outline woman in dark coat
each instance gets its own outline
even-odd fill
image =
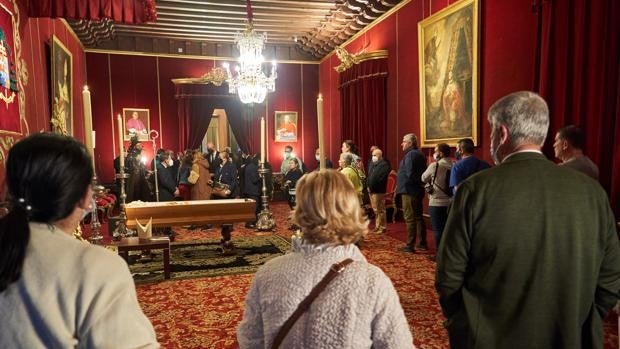
[[[221,161],[220,167],[215,171],[215,175],[214,180],[219,182],[225,184],[229,185],[231,193],[228,197],[235,197],[239,196],[238,189],[238,185],[237,170],[230,157],[230,154],[226,150],[222,150],[219,154]]]

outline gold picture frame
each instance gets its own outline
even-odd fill
[[[478,0],[461,0],[418,23],[418,40],[419,50],[421,147],[432,147],[440,143],[447,143],[453,147],[461,138],[471,138],[477,145],[478,118]]]
[[[275,129],[275,142],[296,142],[298,138],[298,113],[295,111],[275,111],[274,121]]]
[[[129,141],[133,135],[137,135],[139,141],[149,141],[150,123],[150,109],[132,108],[123,108],[123,122],[124,140]],[[135,114],[137,118],[133,119]]]
[[[73,61],[72,54],[62,42],[54,35],[52,35],[50,44],[51,48],[51,99],[52,115],[51,120],[52,126],[52,130],[57,133],[73,136],[73,86],[72,82],[73,76]]]

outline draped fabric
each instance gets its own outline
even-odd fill
[[[557,129],[570,124],[576,124],[584,130],[586,140],[584,152],[600,167],[600,182],[609,194],[611,204],[617,217],[620,218],[620,138],[620,42],[618,34],[620,30],[620,3],[616,0],[574,0],[570,1],[550,0],[539,0],[539,40],[538,71],[536,83],[540,94],[549,104],[551,118],[550,131],[545,147],[545,152],[548,157],[553,158],[552,144]]]
[[[342,125],[342,141],[349,139],[358,145],[361,155],[365,154],[372,145],[377,145],[385,152],[386,147],[387,91],[387,83],[388,69],[387,58],[382,58],[365,61],[355,65],[340,74],[340,84],[339,88],[341,97]],[[364,162],[370,159],[365,158]]]
[[[199,148],[210,123],[214,109],[224,109],[233,133],[242,151],[247,152],[252,151],[251,146],[253,142],[252,132],[255,122],[250,110],[241,103],[236,95],[229,94],[227,85],[220,86],[197,84],[178,84],[176,88],[176,97],[178,101],[179,133],[179,149],[194,149]]]
[[[156,9],[154,0],[28,0],[28,17],[35,17],[63,18],[74,19],[99,20],[105,18],[109,18],[117,22],[137,24],[156,20]]]

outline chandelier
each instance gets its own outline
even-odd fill
[[[275,91],[275,81],[277,77],[276,66],[276,61],[272,62],[270,75],[268,77],[263,71],[263,64],[264,60],[262,52],[266,38],[266,33],[259,34],[255,32],[252,23],[252,13],[250,0],[247,1],[248,24],[245,31],[236,34],[235,39],[235,44],[237,44],[240,54],[238,61],[239,65],[235,67],[236,75],[232,74],[227,63],[223,65],[226,70],[230,93],[238,93],[240,99],[242,103],[261,103],[265,100],[267,93]]]

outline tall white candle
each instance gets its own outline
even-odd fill
[[[92,140],[93,150],[96,146],[96,131],[93,130],[92,133]]]
[[[322,95],[319,93],[317,101],[317,123],[318,133],[319,155],[319,166],[320,170],[324,170],[326,168],[324,147],[323,140],[324,142],[323,135],[324,132],[323,127],[323,102]]]
[[[84,143],[87,150],[93,159],[93,167],[94,165],[94,150],[93,152],[94,144],[90,136],[92,131],[92,118],[91,97],[90,92],[88,86],[84,86],[82,94],[83,96],[83,106],[84,128]]]
[[[118,128],[117,133],[118,131],[119,148],[120,154],[119,152],[120,166],[124,167],[125,160],[124,157],[124,150],[123,135],[124,137],[123,130],[123,122],[122,118],[120,114],[118,114],[117,119],[117,124]]]
[[[264,163],[265,161],[265,146],[266,148],[265,139],[265,118],[263,117],[261,117],[261,159],[261,163]]]

